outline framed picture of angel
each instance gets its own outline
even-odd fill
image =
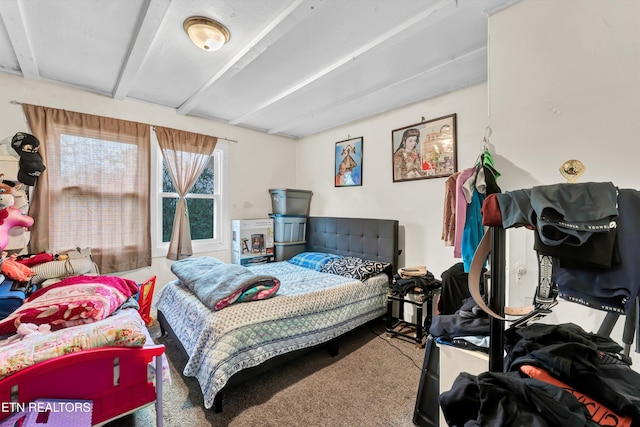
[[[334,172],[335,180],[335,187],[358,186],[362,186],[363,137],[357,137],[335,143],[335,168]]]
[[[448,177],[457,171],[456,113],[450,115],[399,128],[392,131],[392,156],[393,182],[416,180],[443,177]]]

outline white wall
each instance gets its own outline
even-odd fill
[[[460,260],[453,258],[453,247],[445,247],[441,239],[445,178],[436,178],[413,181],[392,182],[392,130],[419,123],[423,117],[428,120],[456,113],[457,119],[458,169],[464,169],[473,165],[481,151],[481,143],[488,122],[487,113],[487,85],[481,84],[349,125],[302,139],[297,146],[297,188],[312,190],[311,215],[398,219],[405,239],[401,244],[404,258],[399,261],[404,265],[425,265],[437,278],[444,271]],[[334,187],[334,148],[337,141],[363,136],[363,177],[362,186],[350,187]]]
[[[497,169],[503,174],[497,181],[504,191],[562,182],[558,168],[566,160],[579,158],[587,167],[580,181],[611,181],[620,187],[640,189],[638,168],[640,128],[640,2],[627,0],[525,0],[490,17],[489,82],[304,139],[298,143],[296,186],[314,191],[311,207],[312,215],[325,215],[397,218],[405,231],[405,265],[422,264],[438,276],[457,261],[441,240],[444,178],[393,183],[391,173],[391,131],[420,121],[421,117],[432,118],[457,112],[458,124],[458,170],[466,168],[476,160],[487,124],[493,129],[490,143]],[[537,266],[531,233],[522,229],[508,231],[508,266],[511,273],[518,261],[529,271],[519,282],[510,274],[510,305],[529,303],[535,290]],[[335,142],[358,136],[364,136],[362,187],[333,188],[333,149]],[[598,329],[605,312],[586,309],[576,304],[561,302],[546,322],[575,322],[592,332]],[[622,320],[612,336],[620,342]],[[635,369],[640,369],[640,358],[634,353]]]
[[[10,138],[18,131],[29,131],[21,106],[9,103],[13,100],[26,103],[158,125],[236,140],[239,143],[229,143],[229,173],[228,178],[229,200],[229,219],[244,218],[265,218],[272,209],[268,188],[293,188],[295,180],[295,141],[287,138],[265,134],[213,121],[178,115],[174,110],[128,100],[120,101],[111,98],[41,81],[31,81],[6,73],[0,73],[0,140]],[[154,258],[152,267],[123,273],[122,276],[141,281],[152,275],[158,275],[157,283],[161,285],[175,278],[169,269],[171,262],[165,258]],[[219,252],[207,253],[225,261],[230,262],[230,242],[227,238],[229,249]],[[229,222],[224,229],[228,236],[230,228]]]
[[[558,170],[565,160],[579,159],[586,165],[586,172],[578,181],[610,181],[619,187],[640,189],[637,159],[640,155],[640,69],[640,1],[575,0],[526,0],[497,14],[490,19],[489,102],[497,165],[504,174],[500,181],[503,191],[564,182]],[[530,301],[537,278],[537,264],[530,231],[509,231],[508,262],[512,273],[517,262],[524,264],[530,272],[518,283],[511,273],[510,299],[513,306]],[[587,309],[579,305],[563,301],[545,321],[578,323],[587,330],[597,330],[604,316],[604,312]],[[621,341],[622,318],[613,335],[616,340]],[[635,370],[640,369],[640,357],[634,353]]]

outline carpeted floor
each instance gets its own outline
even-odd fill
[[[171,339],[166,337],[157,338],[157,342],[165,344],[171,368],[172,385],[165,385],[163,418],[165,427],[202,426],[231,426],[235,427],[272,426],[350,426],[411,427],[424,353],[415,343],[405,339],[387,337],[383,321],[378,319],[349,333],[340,341],[340,354],[331,358],[324,349],[319,349],[242,384],[225,394],[222,414],[204,408],[202,395],[197,380],[180,375],[186,362]],[[150,406],[110,423],[108,427],[146,427],[155,425],[155,408]]]

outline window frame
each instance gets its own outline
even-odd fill
[[[197,253],[212,252],[227,250],[229,245],[228,215],[228,143],[219,140],[212,155],[214,159],[214,193],[213,197],[214,203],[214,239],[208,239],[192,240],[192,247],[194,255]],[[163,193],[162,188],[163,156],[154,132],[152,132],[150,153],[152,157],[151,166],[151,186],[154,190],[150,196],[151,210],[151,228],[152,254],[153,258],[166,257],[169,247],[169,242],[162,242],[162,207]],[[193,194],[194,198],[202,197],[201,195]]]

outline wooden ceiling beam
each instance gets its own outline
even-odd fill
[[[36,59],[30,41],[28,32],[25,23],[23,11],[19,0],[2,0],[0,3],[0,16],[6,28],[12,46],[16,55],[20,69],[24,78],[32,80],[40,80],[40,75]]]
[[[145,14],[138,26],[136,35],[134,41],[131,45],[114,90],[112,96],[115,99],[124,99],[129,92],[134,82],[140,68],[149,51],[151,44],[165,17],[172,0],[150,0],[147,7]]]
[[[461,53],[455,56],[439,62],[426,69],[406,75],[400,79],[390,80],[368,88],[332,103],[326,107],[316,110],[310,114],[300,115],[296,117],[288,117],[286,122],[267,130],[267,134],[278,134],[284,132],[288,129],[295,127],[298,122],[306,121],[314,115],[318,115],[338,108],[344,105],[357,100],[362,99],[380,92],[422,77],[427,74],[433,73],[445,67],[449,67],[457,63],[484,56],[487,56],[487,46],[482,46],[466,52]],[[353,118],[348,121],[353,121]]]
[[[416,24],[428,18],[436,12],[441,12],[447,8],[452,8],[456,6],[456,0],[441,0],[410,19],[382,34],[378,37],[346,55],[302,81],[283,91],[269,99],[257,105],[242,115],[229,121],[230,124],[237,125],[244,122],[262,110],[270,106],[310,85],[343,66],[351,61],[355,60],[362,55],[410,28]]]

